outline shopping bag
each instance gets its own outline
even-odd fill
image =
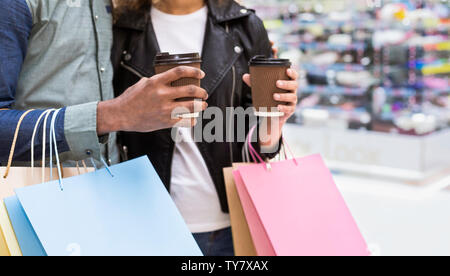
[[[258,255],[299,256],[366,256],[370,255],[365,241],[352,215],[334,182],[330,173],[319,154],[303,158],[299,158],[266,164],[248,142],[253,159],[261,164],[243,166],[233,172],[238,191],[252,235]]]
[[[40,242],[34,230],[29,222],[23,209],[16,195],[4,200],[5,207],[10,219],[11,225],[14,230],[15,235],[19,246],[23,256],[45,256],[47,255]]]
[[[247,222],[245,216],[241,202],[238,193],[236,189],[236,185],[233,176],[233,170],[238,168],[243,165],[246,165],[243,163],[235,163],[232,167],[223,169],[227,196],[230,214],[232,231],[234,248],[236,256],[257,256],[257,254]]]
[[[29,186],[42,183],[49,182],[50,180],[50,168],[45,168],[43,172],[41,168],[19,167],[11,167],[10,169],[9,176],[5,179],[0,180],[0,199],[4,199],[14,195],[14,190],[18,188]],[[66,167],[62,169],[63,177],[66,178],[94,171],[94,168],[76,168]],[[52,171],[52,175],[57,175],[57,170],[55,167]]]
[[[42,156],[43,164],[41,168],[34,167],[34,143],[39,124],[43,119],[43,128],[46,129],[48,118],[51,113],[57,111],[51,109],[42,113],[36,122],[31,140],[31,167],[11,167],[13,156],[14,156],[15,148],[21,125],[26,116],[34,110],[26,111],[19,120],[12,143],[7,167],[0,167],[0,172],[3,177],[0,180],[0,200],[1,200],[14,195],[14,190],[17,188],[38,184],[50,181],[53,175],[57,175],[57,169],[52,169],[45,167],[46,153],[46,142],[47,138],[44,130],[42,140],[43,141]],[[62,168],[62,173],[63,177],[69,177],[93,171],[93,168],[88,168],[83,160],[83,166],[79,166],[77,161],[77,167],[73,168]],[[52,141],[53,136],[48,139]]]
[[[51,256],[61,256],[74,254],[90,256],[103,255],[161,255],[200,256],[201,252],[193,237],[163,184],[147,157],[143,157],[83,175],[33,186],[17,189],[16,194],[25,212],[27,219],[32,226],[46,253]]]
[[[17,240],[7,212],[3,201],[1,199],[0,202],[0,228],[4,238],[9,254],[8,256],[22,256],[22,253]]]
[[[245,188],[243,181],[238,171],[233,171],[233,174],[235,181],[236,188],[242,205],[254,246],[258,256],[276,256],[276,254],[269,238],[257,212],[248,193]]]
[[[10,256],[10,253],[4,236],[3,231],[0,226],[0,257],[9,256]]]
[[[24,213],[20,204],[14,204],[17,199],[14,195],[14,189],[46,182],[50,181],[53,175],[57,175],[57,169],[47,168],[44,161],[41,168],[34,168],[34,141],[40,122],[44,119],[43,129],[47,129],[47,121],[52,111],[54,115],[52,119],[56,117],[58,111],[52,109],[44,111],[36,122],[31,139],[31,167],[11,167],[13,157],[21,125],[26,116],[34,110],[25,111],[19,120],[17,125],[12,143],[7,167],[0,168],[0,172],[3,177],[0,180],[0,203],[2,206],[1,210],[3,230],[7,249],[10,255],[15,256],[40,256],[45,255],[45,251],[43,251],[39,241],[35,236],[29,236],[27,230],[33,232],[32,227],[23,222]],[[94,170],[87,167],[83,160],[81,169],[78,163],[76,168],[61,168],[62,177],[69,177],[83,173],[87,173]],[[43,144],[42,155],[42,160],[46,160],[46,133],[44,130],[42,140]],[[49,138],[51,145],[53,140],[54,136]],[[8,205],[6,209],[3,204]]]

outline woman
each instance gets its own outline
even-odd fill
[[[124,1],[117,3],[118,16],[115,25],[113,57],[112,58],[115,69],[115,89],[117,96],[142,77],[149,77],[154,75],[153,61],[156,54],[162,52],[177,53],[200,52],[203,60],[202,69],[206,75],[202,82],[202,87],[210,94],[207,102],[210,107],[218,107],[225,113],[227,107],[248,107],[252,106],[248,63],[251,58],[257,55],[270,56],[272,51],[267,33],[260,19],[251,11],[230,0],[166,0],[152,1],[148,0]],[[233,162],[242,162],[243,143],[205,142],[193,143],[192,138],[193,129],[179,128],[177,134],[184,138],[182,142],[176,144],[171,137],[171,129],[148,133],[122,133],[121,142],[130,159],[147,154],[170,192],[185,220],[205,255],[234,255],[222,168],[231,166]],[[275,95],[275,99],[280,102],[279,110],[286,115],[278,121],[264,121],[265,124],[278,124],[266,135],[260,134],[260,142],[253,145],[257,150],[273,148],[273,153],[264,157],[274,157],[278,150],[282,127],[294,112],[297,101],[297,73],[290,68],[287,73],[293,81],[281,81],[277,84],[279,88],[292,92]],[[198,127],[206,126],[211,120],[204,120]],[[120,8],[122,2],[126,8]],[[227,127],[224,121],[224,133]]]

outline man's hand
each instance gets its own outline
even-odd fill
[[[206,100],[208,96],[207,92],[202,88],[195,86],[171,87],[171,83],[182,78],[189,78],[204,79],[205,73],[200,70],[192,67],[180,66],[164,73],[148,78],[143,78],[136,84],[125,91],[122,95],[115,99],[99,103],[98,109],[97,128],[98,135],[103,135],[112,132],[120,131],[141,132],[149,132],[169,128],[183,120],[172,115],[175,109],[183,109],[187,112],[199,112],[205,110],[207,106]],[[181,98],[191,98],[200,100],[182,101],[175,101]],[[191,127],[195,124],[197,120],[191,119]]]

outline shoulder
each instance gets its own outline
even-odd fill
[[[271,45],[268,34],[263,21],[256,13],[255,10],[249,9],[243,6],[240,6],[242,13],[246,12],[246,16],[241,17],[234,21],[234,25],[240,37],[244,47],[248,50],[249,55],[253,56],[256,55],[271,55]]]
[[[12,0],[17,1],[25,2],[32,17],[33,24],[38,24],[44,22],[49,21],[54,11],[59,7],[63,7],[68,8],[72,5],[76,5],[78,0]]]
[[[22,31],[28,33],[32,25],[32,17],[31,12],[27,4],[26,0],[0,0],[0,25],[5,31],[8,27],[12,27],[17,30]]]
[[[252,37],[261,37],[267,35],[263,22],[256,14],[255,10],[247,8],[247,7],[240,4],[233,0],[209,0],[208,2],[209,4],[210,14],[216,23],[222,24],[226,24],[243,30],[247,36]]]
[[[257,16],[255,11],[250,9],[247,11],[249,12],[249,16],[244,20],[244,23],[249,30],[253,30],[254,32],[249,33],[252,34],[256,36],[267,36],[267,32],[265,28],[263,20],[259,17]]]
[[[247,24],[251,25],[255,27],[264,27],[264,24],[262,19],[257,15],[255,10],[244,7],[243,8],[243,12],[244,10],[248,12],[247,23]]]

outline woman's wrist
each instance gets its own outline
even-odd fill
[[[264,118],[260,126],[259,131],[259,143],[262,148],[267,149],[278,149],[279,143],[282,136],[282,131],[284,124],[279,117],[273,118]]]

